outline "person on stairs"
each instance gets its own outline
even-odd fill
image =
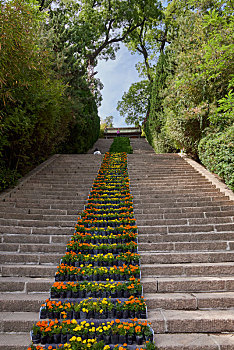
[[[97,149],[99,148],[95,148],[95,149],[93,154],[97,155],[95,154],[101,155],[101,152]]]

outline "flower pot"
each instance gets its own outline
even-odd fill
[[[103,338],[104,344],[109,345],[110,344],[111,336],[106,334],[103,334]]]
[[[145,340],[148,341],[154,342],[153,341],[153,334],[151,334],[146,336],[145,335]]]
[[[124,315],[122,316],[125,320],[126,319],[129,317],[129,311],[127,310],[123,310],[122,314]]]
[[[113,308],[112,310],[108,310],[108,318],[113,319],[115,316],[115,311]]]
[[[134,343],[134,336],[132,335],[128,335],[127,338],[127,342],[130,346],[131,345]]]
[[[67,290],[66,292],[66,296],[67,298],[71,298],[72,296],[72,291],[71,290]]]
[[[75,320],[80,319],[80,311],[74,311],[73,314],[74,319],[77,319]]]
[[[40,333],[34,334],[32,330],[30,333],[32,342],[35,343],[40,343],[41,338],[41,334]]]
[[[50,298],[52,299],[56,298],[59,298],[60,294],[59,292],[55,291],[52,290],[50,293]]]
[[[72,291],[72,297],[75,298],[79,298],[79,293],[80,295],[79,291]]]
[[[116,310],[116,318],[121,319],[122,317],[122,310]]]
[[[60,318],[60,313],[61,312],[57,311],[53,313],[53,318],[58,319]]]
[[[67,319],[72,319],[73,317],[73,311],[66,311],[67,317]]]
[[[48,339],[47,335],[43,335],[45,336],[41,336],[41,344],[43,344],[43,345],[47,343],[47,339]]]
[[[88,317],[88,316],[87,312],[80,311],[80,319],[87,319]]]
[[[61,334],[54,334],[53,337],[53,343],[58,344],[62,343],[61,342]]]
[[[143,343],[143,335],[136,335],[136,341],[137,345],[142,345]]]
[[[69,340],[74,336],[72,334],[68,333],[67,336],[67,342],[69,342]]]
[[[66,291],[62,291],[60,292],[60,296],[62,299],[66,298],[67,291],[66,293]]]
[[[67,342],[67,334],[61,334],[61,343],[64,344]]]
[[[41,308],[40,311],[40,319],[46,319],[47,317],[47,310],[45,308]]]
[[[126,343],[127,339],[126,340],[127,336],[125,335],[119,335],[119,343],[122,344]]]
[[[112,334],[111,337],[111,344],[118,344],[119,342],[119,335],[117,334]]]

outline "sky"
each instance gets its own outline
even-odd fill
[[[99,107],[99,116],[103,119],[108,116],[114,116],[114,127],[122,127],[126,126],[125,119],[119,115],[119,113],[116,108],[119,100],[121,100],[123,94],[128,91],[131,84],[140,80],[138,73],[134,65],[143,59],[137,54],[132,55],[122,43],[119,50],[116,54],[116,60],[110,60],[106,61],[101,59],[95,69],[99,73],[95,76],[100,79],[104,86],[101,92],[103,100],[102,101],[101,107]]]

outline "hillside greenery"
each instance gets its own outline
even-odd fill
[[[151,23],[154,17],[159,16],[161,4],[150,0],[143,1],[139,0],[102,0],[98,1],[80,0],[62,0],[58,1],[44,0],[9,0],[0,2],[0,49],[1,53],[0,68],[0,191],[14,184],[17,179],[54,153],[85,153],[99,137],[100,121],[98,114],[98,107],[101,101],[101,92],[102,84],[96,77],[95,68],[99,59],[114,59],[120,43],[124,41],[147,21]]]
[[[125,152],[129,154],[133,153],[133,150],[130,143],[130,139],[127,137],[115,137],[112,144],[111,145],[109,151],[111,153],[116,153]]]
[[[140,96],[149,96],[140,110],[147,110],[143,124],[144,131],[149,142],[154,148],[157,153],[166,152],[177,152],[182,149],[189,155],[223,178],[229,186],[233,188],[233,165],[234,161],[233,148],[234,102],[234,47],[233,43],[234,31],[233,3],[229,0],[172,0],[163,8],[161,18],[156,19],[153,26],[145,26],[137,38],[132,36],[127,46],[133,51],[142,52],[143,62],[138,65],[139,73],[144,79],[148,79],[148,86],[142,91],[144,81],[138,83]],[[130,91],[137,86],[133,84],[119,103],[125,113],[126,122],[130,121],[137,123],[139,118],[138,105],[133,111]],[[130,118],[138,113],[138,117]],[[125,98],[127,93],[129,101]]]

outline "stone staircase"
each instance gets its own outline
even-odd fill
[[[101,138],[99,139],[98,139],[91,149],[87,152],[90,154],[92,154],[94,152],[95,148],[99,148],[97,149],[103,154],[107,152],[108,152],[110,147],[113,142],[113,138],[107,139]]]
[[[55,155],[38,168],[15,189],[0,196],[0,224],[1,244],[0,267],[1,271],[0,284],[0,311],[1,315],[0,338],[0,350],[26,350],[30,343],[29,333],[33,323],[39,320],[39,309],[41,305],[49,296],[49,290],[54,280],[54,275],[56,267],[65,251],[67,241],[72,233],[79,214],[83,209],[86,200],[101,163],[103,156],[87,155]]]
[[[149,317],[155,332],[155,342],[160,350],[234,350],[234,234],[233,227],[234,203],[226,196],[219,192],[209,181],[178,155],[172,154],[156,155],[145,139],[130,139],[135,153],[128,156],[128,163],[135,214],[139,228],[139,246],[142,256],[142,280],[149,313]],[[88,155],[56,155],[40,166],[17,187],[13,190],[0,196],[1,271],[0,284],[1,311],[0,350],[25,350],[30,342],[29,334],[33,323],[39,319],[39,308],[49,295],[49,290],[54,280],[54,273],[61,256],[65,251],[65,245],[73,231],[78,216],[81,211],[101,163],[103,156]],[[101,140],[102,145],[96,145],[103,153],[109,149],[110,140]]]
[[[155,154],[145,140],[130,140],[135,153],[128,156],[128,162],[131,190],[134,200],[134,210],[139,232],[139,246],[141,257],[144,293],[148,307],[148,319],[152,324],[155,333],[155,342],[160,350],[234,350],[234,224],[233,220],[234,212],[234,202],[222,193],[182,158],[176,154]]]

